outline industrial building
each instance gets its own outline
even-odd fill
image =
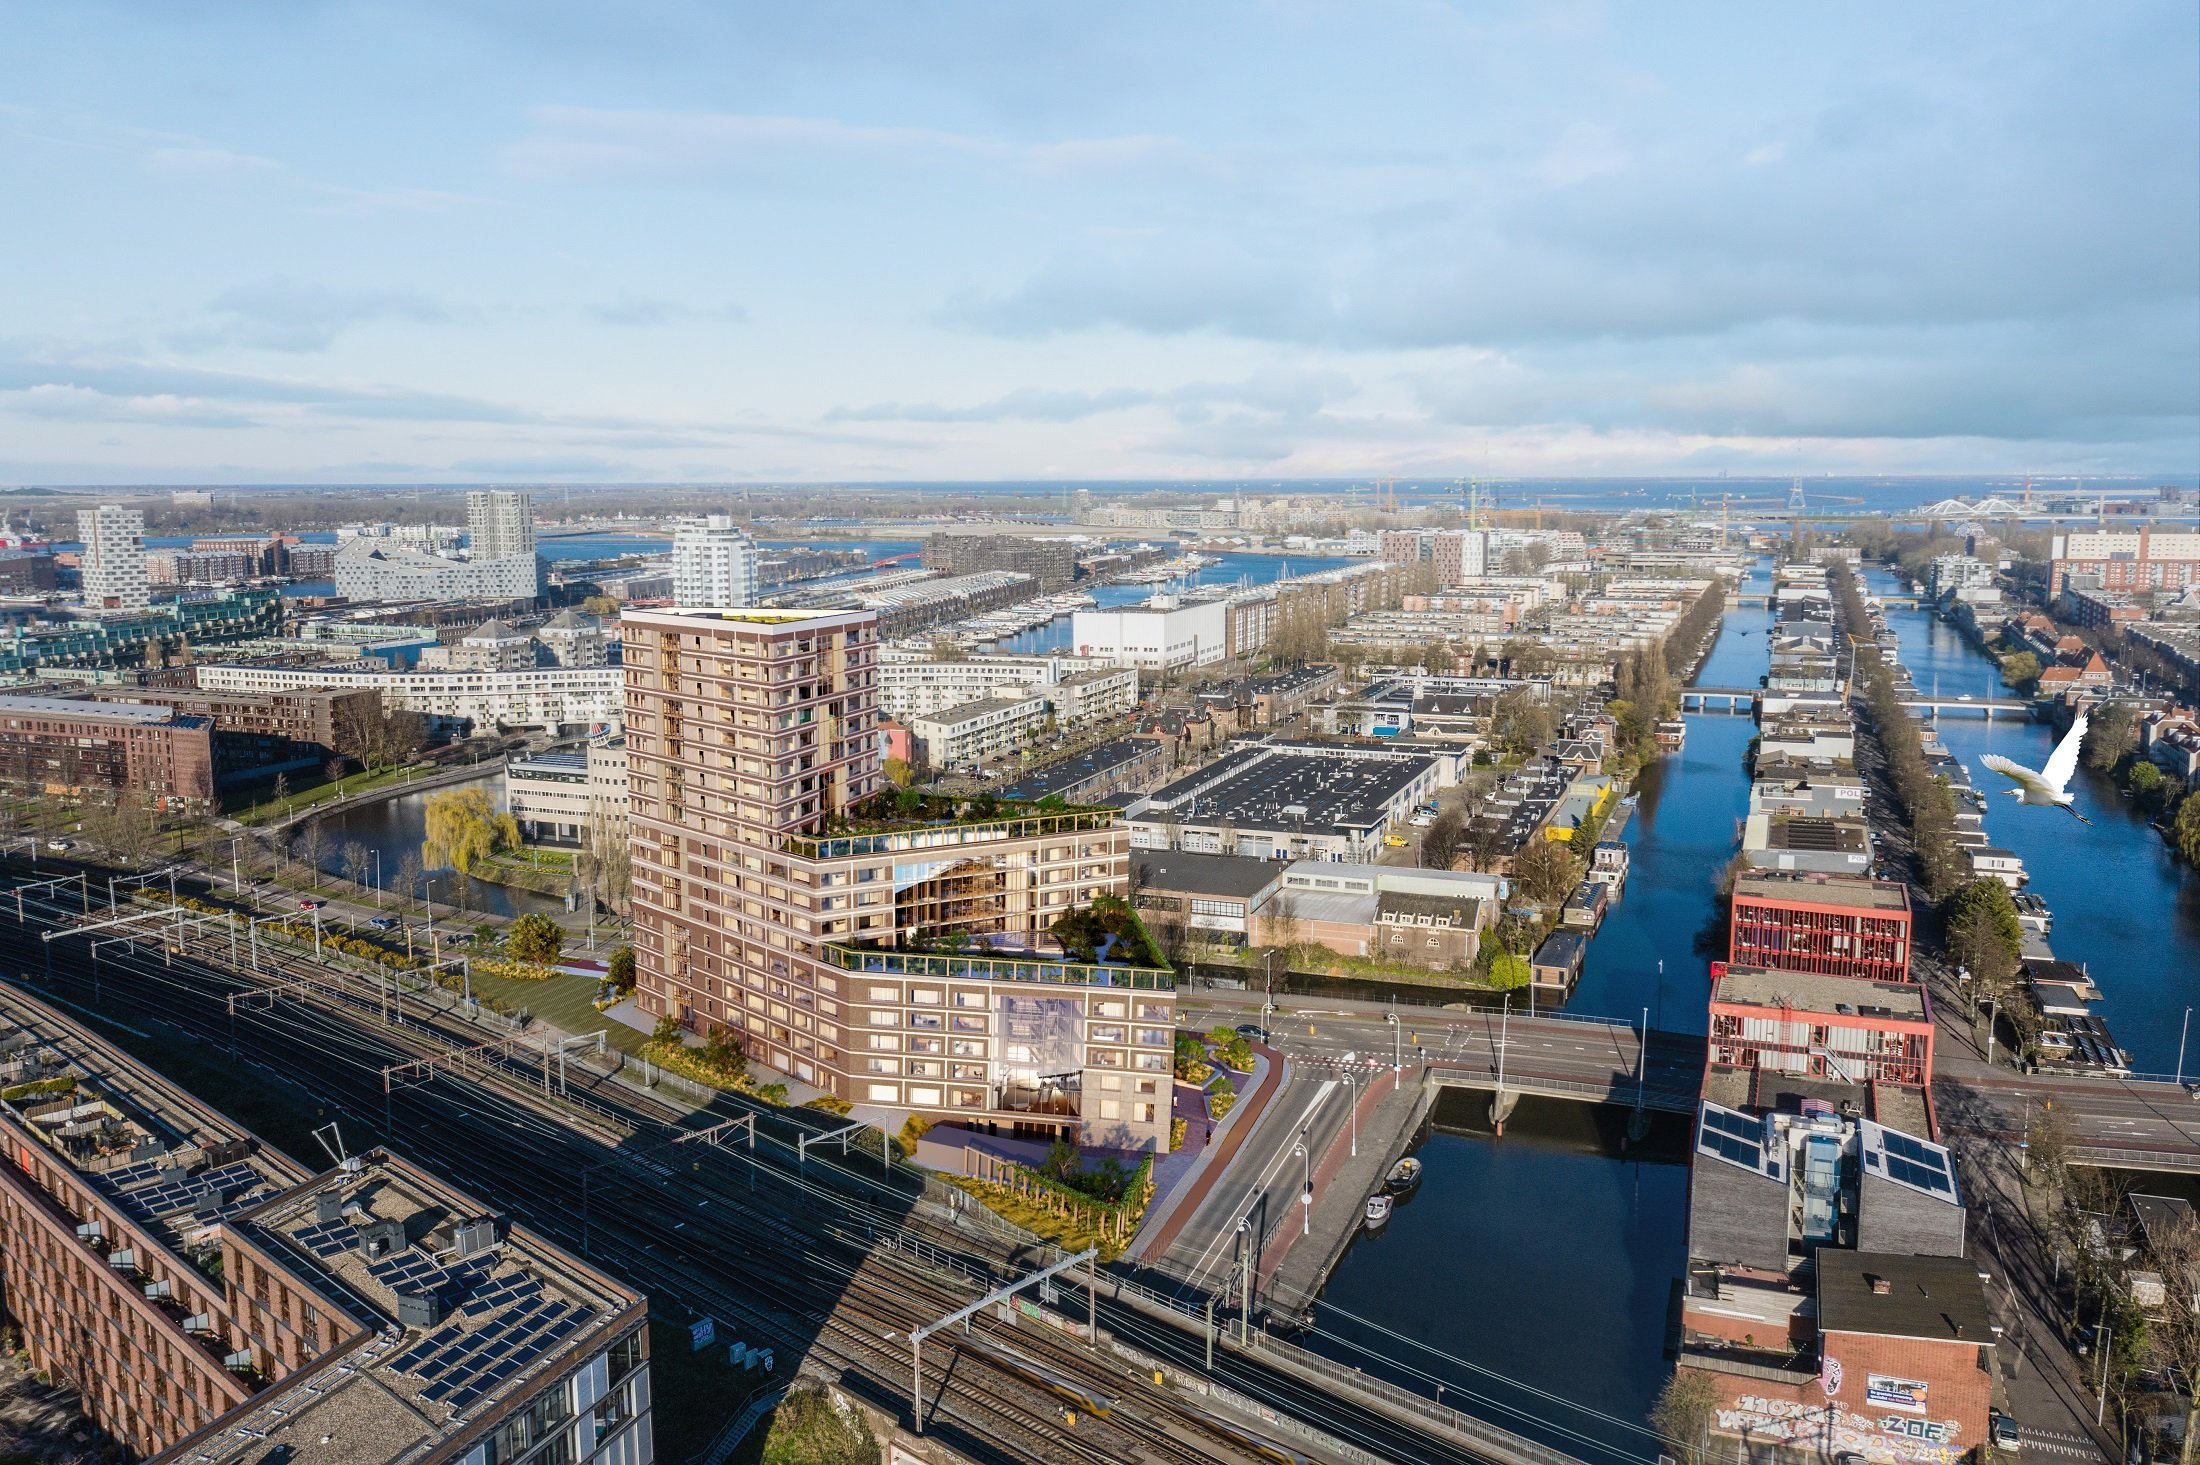
[[[50,1007],[13,991],[0,992],[0,1129],[10,1160],[0,1168],[0,1275],[31,1366],[75,1387],[87,1416],[135,1458],[209,1465],[340,1459],[351,1465],[419,1465],[527,1458],[591,1465],[647,1465],[654,1458],[645,1299],[454,1187],[383,1149],[346,1157],[336,1168],[314,1175]]]
[[[878,618],[870,611],[630,611],[623,622],[639,1009],[699,1033],[732,1033],[752,1059],[860,1105],[1025,1134],[1161,1152],[1169,1146],[1175,983],[1173,972],[1068,949],[1051,932],[1059,919],[1128,893],[1128,839],[1110,811],[1016,806],[986,818],[943,807],[905,818],[883,800],[877,697]]]
[[[1852,1083],[1896,1083],[1923,1089],[1932,1071],[1934,1033],[1930,1001],[1923,985],[1906,982],[1877,981],[1715,962],[1711,964],[1710,1062],[1742,1069],[1764,1069]]]
[[[1149,849],[1177,849],[1272,858],[1318,858],[1366,862],[1381,852],[1383,836],[1452,780],[1445,756],[1420,750],[1265,741],[1240,748],[1215,763],[1157,790],[1128,822],[1134,846]]]

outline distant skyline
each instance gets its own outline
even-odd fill
[[[0,302],[0,483],[1126,480],[1615,475],[2126,474],[2191,480],[2200,460],[2200,14],[2188,1],[1829,6],[1402,3],[803,5],[11,5],[0,63]]]

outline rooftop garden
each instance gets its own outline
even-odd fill
[[[1048,928],[1071,960],[1084,963],[1121,962],[1144,967],[1167,969],[1171,966],[1133,908],[1119,897],[1100,895],[1085,909],[1066,912]]]
[[[841,813],[827,815],[816,832],[821,837],[866,834],[945,825],[974,825],[1039,815],[1114,812],[1109,810],[1071,804],[1057,795],[1034,801],[1005,799],[990,793],[959,795],[929,793],[913,788],[886,789]]]

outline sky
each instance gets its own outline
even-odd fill
[[[2200,469],[2200,14],[2190,0],[1789,5],[1391,0],[648,3],[0,3],[0,483],[785,481],[2006,472],[2189,475]]]

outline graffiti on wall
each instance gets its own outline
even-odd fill
[[[1717,1410],[1715,1428],[1722,1434],[1741,1435],[1753,1443],[1769,1443],[1860,1454],[1873,1465],[1957,1465],[1964,1455],[1959,1421],[1914,1419],[1891,1415],[1863,1415],[1842,1407],[1746,1394]]]

